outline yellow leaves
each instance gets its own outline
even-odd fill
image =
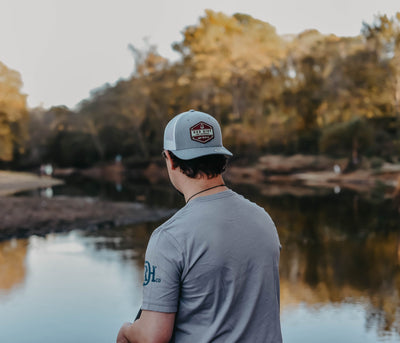
[[[188,76],[187,75],[183,75],[178,78],[177,83],[180,86],[185,86],[190,84],[190,80]]]
[[[285,55],[285,43],[276,33],[275,28],[266,23],[246,15],[236,14],[233,16],[228,16],[222,13],[206,10],[206,15],[200,19],[199,25],[188,27],[184,33],[184,41],[182,45],[187,48],[187,54],[191,59],[195,67],[196,72],[196,76],[214,78],[226,82],[233,76],[245,76],[253,72],[259,72],[270,67]]]
[[[10,161],[12,160],[13,144],[11,138],[10,140],[11,134],[10,126],[2,122],[0,124],[0,159],[4,161]]]
[[[160,70],[165,67],[168,63],[167,59],[155,53],[151,52],[149,53],[148,53],[143,62],[136,67],[137,71],[137,73],[141,76],[148,75]]]
[[[27,118],[26,103],[26,95],[20,93],[20,89],[22,86],[22,82],[19,73],[13,70],[8,69],[4,64],[0,62],[0,112],[1,116],[0,121],[0,160],[10,161],[12,158],[14,146],[25,137],[21,137],[24,131],[22,128],[26,122]],[[11,126],[11,125],[13,125],[14,131]]]
[[[165,69],[168,65],[168,60],[160,55],[157,51],[156,46],[152,45],[146,40],[145,41],[146,46],[144,51],[140,50],[131,44],[128,46],[132,53],[134,57],[135,63],[135,73],[141,77],[150,75],[158,71]]]
[[[8,69],[4,64],[0,62],[0,84],[7,85],[11,89],[15,90],[19,90],[22,86],[22,82],[19,73],[13,70]]]

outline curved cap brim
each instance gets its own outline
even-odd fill
[[[189,149],[175,150],[171,150],[172,153],[179,158],[183,160],[187,160],[197,158],[203,156],[221,154],[219,155],[233,156],[233,154],[228,150],[224,147],[205,147],[203,148],[195,148]]]

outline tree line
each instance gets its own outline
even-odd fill
[[[74,110],[63,106],[27,109],[25,96],[20,91],[21,81],[18,73],[0,65],[0,160],[18,166],[33,166],[46,161],[62,167],[71,166],[86,167],[102,161],[113,160],[118,154],[126,161],[145,161],[159,156],[162,146],[164,126],[174,115],[192,108],[212,114],[222,123],[225,144],[238,156],[254,157],[267,153],[295,154],[325,154],[348,157],[355,166],[362,156],[377,156],[381,159],[397,162],[400,151],[400,12],[390,18],[385,15],[376,16],[373,23],[362,23],[361,35],[353,37],[338,37],[332,34],[324,35],[314,29],[293,35],[278,35],[274,27],[267,23],[244,14],[227,15],[207,10],[197,23],[184,29],[182,40],[172,46],[181,57],[174,63],[158,54],[156,46],[149,44],[142,51],[130,45],[135,67],[132,76],[113,85],[105,85],[97,89]]]

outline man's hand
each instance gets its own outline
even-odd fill
[[[124,323],[119,332],[117,338],[116,343],[141,343],[145,342],[162,343],[168,343],[172,336],[175,318],[175,313],[167,313],[143,310],[141,317],[133,323]]]
[[[127,339],[125,335],[125,330],[126,332],[127,328],[132,324],[127,322],[125,323],[124,323],[119,332],[117,338],[116,343],[130,343]]]

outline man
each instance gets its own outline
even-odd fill
[[[171,218],[153,232],[146,251],[145,272],[143,293],[142,314],[133,324],[127,323],[121,327],[116,343],[153,342],[188,342],[192,343],[221,342],[227,343],[242,342],[256,343],[261,342],[282,343],[279,313],[280,298],[279,287],[279,267],[280,245],[275,225],[265,210],[227,188],[221,175],[225,168],[227,157],[233,155],[223,146],[220,126],[214,118],[206,113],[191,110],[175,116],[165,128],[163,153],[171,183],[185,197],[186,205]]]

